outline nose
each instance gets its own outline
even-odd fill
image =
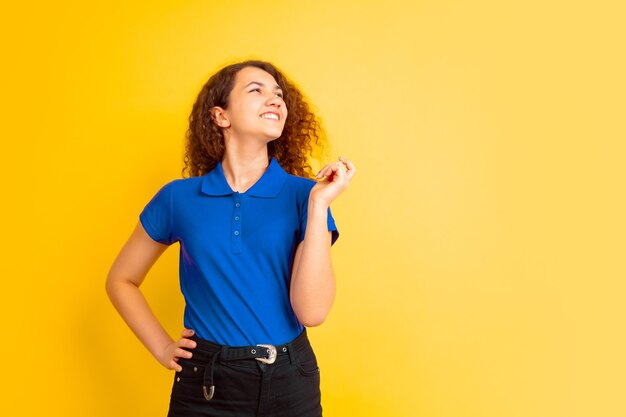
[[[268,104],[273,105],[277,107],[279,107],[281,106],[283,102],[282,99],[274,94],[272,94],[268,101]]]

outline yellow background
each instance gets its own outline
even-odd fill
[[[359,170],[349,189],[331,205],[342,237],[332,249],[339,294],[326,324],[310,330],[321,368],[325,416],[532,417],[624,416],[625,362],[625,152],[624,12],[616,2],[390,1],[112,1],[95,4],[81,1],[33,2],[4,10],[0,22],[2,50],[2,301],[2,416],[162,416],[166,412],[172,375],[152,358],[117,315],[105,295],[104,282],[109,267],[137,221],[141,209],[162,184],[180,176],[185,123],[198,90],[214,70],[235,59],[260,58],[274,62],[299,84],[323,119],[332,144],[328,157],[347,156]],[[177,289],[178,245],[165,252],[142,286],[155,311],[173,336],[181,331],[183,301]]]

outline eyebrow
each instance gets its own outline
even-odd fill
[[[251,82],[247,84],[244,88],[246,88],[252,84],[257,84],[263,87],[266,85],[260,82],[252,81]],[[282,90],[282,89],[279,85],[275,85],[274,88],[276,90]]]

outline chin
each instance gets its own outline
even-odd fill
[[[278,139],[282,134],[282,130],[281,132],[272,134],[268,134],[266,137],[267,141],[269,142]]]

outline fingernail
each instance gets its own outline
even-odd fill
[[[197,345],[197,343],[193,342],[192,341],[192,346],[194,349]]]

